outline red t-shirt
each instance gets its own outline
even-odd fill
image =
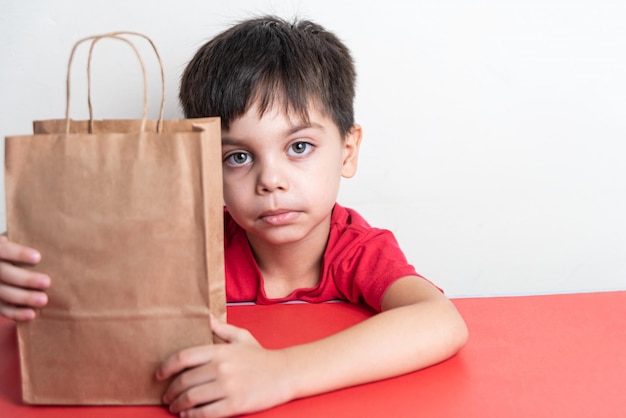
[[[323,258],[321,279],[316,287],[297,289],[286,297],[273,299],[266,296],[263,285],[263,277],[251,251],[245,232],[225,210],[225,266],[227,302],[253,302],[259,304],[272,304],[290,301],[321,302],[340,299],[354,303],[364,303],[379,311],[384,293],[394,281],[405,276],[419,276],[412,265],[408,263],[391,231],[373,228],[355,211],[336,204],[332,213],[329,239]]]

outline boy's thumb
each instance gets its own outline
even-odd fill
[[[258,343],[250,333],[250,332],[242,328],[237,327],[218,320],[211,314],[211,327],[214,334],[221,339],[228,343],[253,343],[258,345]]]

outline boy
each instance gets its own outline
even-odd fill
[[[467,327],[450,301],[435,286],[417,274],[401,252],[391,232],[372,228],[355,212],[336,203],[341,178],[355,175],[362,128],[353,121],[355,71],[348,49],[331,33],[310,21],[287,22],[271,16],[243,21],[202,46],[183,73],[180,96],[186,118],[218,116],[222,117],[227,298],[228,302],[251,301],[264,304],[295,300],[318,302],[338,299],[367,304],[380,313],[340,333],[312,343],[279,350],[263,349],[249,332],[214,320],[212,331],[230,344],[193,347],[166,359],[156,373],[158,379],[174,378],[163,398],[172,412],[184,417],[221,417],[261,410],[298,398],[403,374],[437,363],[455,354],[466,343]],[[36,264],[41,257],[36,251],[5,240],[0,241],[0,314],[20,321],[35,318],[34,309],[46,305],[45,289],[51,284],[49,276],[17,267],[16,262]]]

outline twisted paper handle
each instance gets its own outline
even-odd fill
[[[124,35],[129,35],[142,37],[149,42],[156,55],[160,67],[161,79],[161,88],[162,92],[158,122],[157,127],[157,132],[161,132],[162,130],[165,100],[165,79],[162,61],[157,49],[153,41],[145,35],[137,32],[123,31],[120,31],[97,35],[90,36],[77,41],[72,49],[68,63],[66,86],[66,111],[65,115],[66,125],[66,133],[70,133],[70,108],[71,86],[71,67],[75,53],[79,45],[90,40],[92,41],[90,45],[87,68],[88,91],[89,127],[89,133],[93,133],[93,112],[91,96],[91,61],[94,47],[97,42],[105,38],[117,39],[126,43],[133,49],[141,65],[144,84],[144,99],[141,131],[144,131],[147,119],[148,99],[148,95],[147,76],[144,62],[136,46],[129,40],[124,37]]]

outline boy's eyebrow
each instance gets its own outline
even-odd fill
[[[324,129],[324,126],[322,124],[314,123],[304,123],[295,125],[285,130],[284,136],[289,136],[306,129]],[[231,145],[235,146],[240,144],[244,142],[236,138],[223,134],[222,137],[222,145]]]
[[[295,125],[287,130],[286,131],[286,135],[291,135],[300,131],[307,129],[313,128],[318,129],[322,129],[323,131],[323,125],[316,123],[300,123],[302,124]]]
[[[240,144],[242,142],[238,140],[230,137],[228,136],[222,135],[222,145],[231,145],[235,146]]]

